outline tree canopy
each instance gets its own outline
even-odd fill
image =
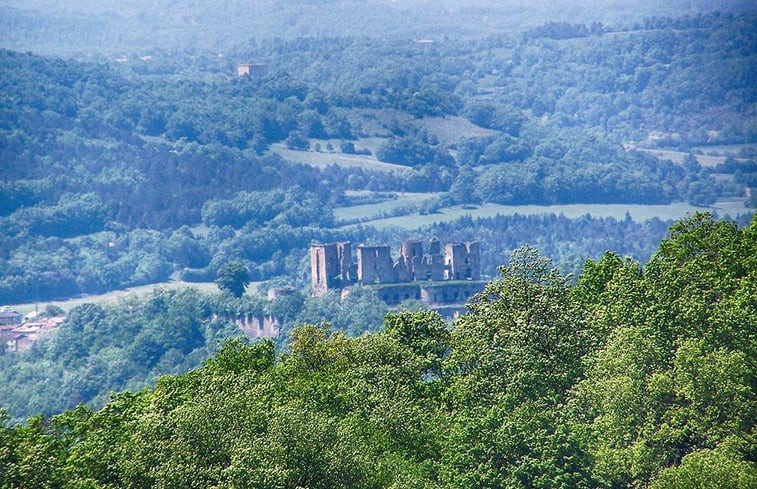
[[[237,298],[241,297],[244,293],[251,280],[249,272],[243,263],[233,261],[221,266],[216,277],[216,283],[221,291],[227,292]]]
[[[679,487],[752,488],[757,482],[757,455],[753,422],[757,416],[756,286],[757,282],[757,220],[744,229],[701,213],[673,226],[654,257],[644,266],[609,252],[598,261],[589,261],[574,285],[533,248],[519,248],[496,280],[470,302],[469,311],[448,330],[435,313],[406,311],[388,314],[384,331],[350,338],[326,324],[302,326],[292,332],[288,351],[276,355],[272,343],[231,340],[201,367],[183,374],[160,377],[154,388],[117,394],[99,411],[81,406],[51,418],[34,417],[25,425],[0,427],[0,483],[5,487],[299,487],[424,488],[567,487],[646,488]],[[79,314],[102,315],[92,308]]]

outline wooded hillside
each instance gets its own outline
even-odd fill
[[[469,304],[470,311],[449,330],[434,312],[399,312],[387,316],[384,331],[352,339],[323,325],[305,325],[293,332],[289,351],[277,357],[272,343],[229,342],[200,368],[181,375],[161,377],[154,389],[118,394],[99,412],[80,407],[49,419],[33,418],[26,426],[0,427],[0,484],[4,487],[51,487],[74,488],[220,487],[467,488],[518,487],[752,488],[757,482],[757,455],[754,430],[757,413],[757,248],[756,221],[744,230],[702,214],[675,224],[653,258],[644,266],[611,253],[587,264],[574,286],[533,248],[520,248],[494,282]]]
[[[0,299],[4,303],[46,300],[180,278],[208,282],[228,260],[243,260],[255,280],[282,278],[294,283],[303,275],[302,260],[309,240],[358,240],[376,233],[342,228],[333,218],[333,208],[354,205],[347,192],[431,192],[435,197],[402,212],[427,214],[455,205],[667,204],[681,202],[706,207],[734,200],[754,205],[756,183],[754,90],[755,13],[713,13],[694,17],[654,18],[627,28],[555,23],[481,39],[443,40],[426,45],[404,39],[356,37],[281,39],[238,45],[221,57],[215,51],[128,53],[103,63],[69,61],[0,50]],[[595,252],[585,247],[563,247],[554,255],[567,270]],[[235,76],[237,62],[262,61],[267,70],[258,76]],[[646,261],[660,234],[644,236],[643,252],[612,247]],[[507,255],[499,252],[484,272],[493,275]],[[656,156],[651,150],[677,155],[677,159]]]

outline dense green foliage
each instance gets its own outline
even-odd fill
[[[757,487],[757,220],[733,215],[742,227],[701,214],[674,225],[661,221],[546,215],[459,219],[417,230],[417,237],[481,241],[483,274],[499,275],[451,327],[413,300],[391,314],[372,288],[306,298],[309,270],[306,248],[314,240],[398,244],[409,231],[360,226],[361,217],[337,222],[333,211],[399,192],[435,192],[434,198],[391,212],[428,214],[455,204],[662,204],[682,201],[705,207],[727,198],[757,205],[756,12],[749,1],[629,0],[609,11],[594,1],[570,0],[557,8],[547,0],[260,1],[138,0],[115,6],[91,0],[7,0],[0,8],[0,305],[93,293],[176,278],[218,282],[221,294],[164,290],[108,306],[86,304],[72,309],[61,327],[18,354],[0,354],[0,409],[0,488],[211,487],[477,488],[504,487],[622,488]],[[282,331],[276,342],[242,342],[235,320],[276,316]],[[299,288],[270,301],[244,292],[251,279]],[[262,63],[251,76],[235,76],[237,63]],[[555,259],[555,269],[535,248]]]
[[[57,331],[36,342],[31,350],[17,355],[0,355],[2,381],[0,400],[14,418],[23,417],[40,412],[50,414],[72,408],[82,402],[98,407],[106,401],[110,392],[125,390],[138,390],[158,375],[184,372],[196,366],[216,350],[219,341],[240,334],[235,325],[212,315],[212,302],[193,289],[180,291],[156,290],[148,300],[129,299],[116,306],[83,305],[70,310],[66,321]]]
[[[654,17],[636,25],[615,25],[547,23],[520,33],[496,34],[484,38],[438,39],[432,45],[409,42],[406,38],[328,37],[276,39],[230,46],[220,58],[217,50],[126,52],[123,63],[59,60],[0,49],[0,302],[9,303],[66,297],[167,280],[170,276],[210,282],[228,260],[243,261],[254,280],[284,277],[296,282],[309,240],[359,240],[367,233],[336,229],[332,209],[345,203],[344,190],[444,192],[436,206],[488,202],[512,204],[617,203],[649,204],[682,201],[708,206],[720,198],[742,198],[755,181],[755,152],[745,145],[718,167],[701,166],[694,157],[697,145],[754,143],[754,91],[755,13],[712,13],[674,19]],[[386,160],[402,167],[314,167],[284,161],[276,152],[286,146],[311,149],[310,153],[370,153],[369,161]],[[681,165],[634,148],[674,148],[689,154]],[[267,73],[248,77],[234,76],[237,61],[264,61]],[[598,254],[578,247],[553,254],[560,262]],[[656,243],[649,237],[636,259],[645,260]],[[488,273],[507,257],[497,246]]]
[[[306,325],[292,332],[289,350],[277,357],[270,341],[248,345],[232,340],[202,366],[185,374],[161,377],[153,389],[115,395],[101,411],[80,407],[49,419],[38,416],[25,425],[0,427],[0,479],[2,487],[183,487],[270,487],[419,488],[562,487],[652,488],[673,487],[750,488],[757,484],[757,337],[757,220],[744,230],[701,213],[674,225],[653,258],[644,266],[611,253],[587,264],[574,286],[531,247],[518,250],[496,280],[469,304],[469,311],[448,330],[435,312],[402,312],[388,315],[384,331],[351,339],[325,325]]]
[[[246,288],[250,282],[250,277],[249,272],[245,266],[239,262],[229,262],[220,268],[216,279],[216,283],[221,291],[229,293],[238,299],[243,296]]]
[[[58,330],[39,339],[29,351],[4,354],[6,337],[0,336],[0,407],[6,408],[14,423],[39,413],[51,416],[82,403],[94,408],[103,407],[110,393],[126,390],[135,391],[152,384],[160,375],[181,373],[197,367],[216,352],[221,343],[242,334],[235,321],[242,318],[273,316],[279,320],[281,334],[276,339],[278,351],[285,351],[291,333],[298,325],[330,321],[334,328],[352,336],[379,330],[383,325],[387,307],[373,290],[359,288],[343,298],[334,292],[319,298],[304,296],[300,291],[270,301],[261,295],[248,294],[238,298],[229,293],[204,294],[192,289],[172,290],[157,288],[147,297],[131,296],[113,305],[84,304],[71,309],[65,321]]]

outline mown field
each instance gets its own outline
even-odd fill
[[[325,149],[326,140],[319,141],[314,140],[310,151],[290,149],[283,144],[279,143],[271,145],[270,153],[277,154],[286,160],[309,165],[314,167],[321,168],[331,165],[347,167],[356,167],[368,170],[380,170],[389,171],[406,169],[407,167],[395,164],[381,162],[371,155],[359,155],[347,154],[339,152],[327,152]],[[315,151],[313,148],[316,141],[323,147],[321,152]],[[338,148],[338,141],[334,139],[333,145]],[[358,143],[356,143],[357,148],[362,146]]]
[[[724,155],[728,153],[737,154],[744,150],[757,150],[757,143],[748,143],[746,144],[716,145],[711,145],[697,146],[692,148],[693,151],[700,151],[709,154],[713,154]]]
[[[751,214],[755,210],[744,207],[743,199],[720,201],[710,207],[699,207],[684,203],[675,203],[667,205],[588,204],[552,205],[529,205],[513,206],[487,203],[477,206],[464,206],[458,205],[441,209],[439,212],[430,214],[415,213],[403,216],[389,217],[363,221],[362,224],[382,228],[395,227],[407,229],[415,229],[436,223],[451,221],[467,215],[473,218],[484,218],[498,215],[515,215],[562,214],[569,218],[576,218],[589,214],[594,217],[612,217],[616,219],[624,219],[627,213],[635,220],[641,222],[655,218],[663,220],[677,220],[700,211],[710,211],[722,216],[729,215],[733,217],[739,214]],[[350,208],[339,208],[340,215],[346,214]],[[352,224],[343,227],[348,228],[356,225]],[[381,204],[388,206],[388,202]],[[365,208],[371,206],[359,206]]]
[[[671,150],[655,150],[650,149],[646,150],[642,150],[652,155],[661,160],[669,160],[675,163],[679,164],[683,163],[684,159],[689,153]],[[701,166],[706,167],[713,167],[724,162],[725,160],[725,156],[710,155],[694,154],[695,157]]]
[[[355,126],[361,127],[362,136],[352,142],[358,151],[368,150],[372,154],[348,154],[340,152],[340,147],[344,140],[338,139],[325,139],[309,138],[310,150],[289,149],[283,142],[270,145],[269,153],[278,155],[287,160],[322,168],[333,164],[345,167],[357,167],[369,170],[390,171],[407,169],[406,166],[379,161],[375,156],[380,148],[393,136],[387,128],[392,125],[401,124],[406,127],[414,127],[434,138],[444,145],[454,145],[462,138],[482,137],[496,135],[496,131],[477,126],[462,116],[438,116],[424,117],[419,119],[397,110],[355,109],[348,112],[349,117]],[[330,144],[332,149],[327,149]]]
[[[357,221],[372,220],[386,218],[394,213],[401,212],[402,209],[420,205],[429,200],[438,197],[441,193],[420,193],[398,192],[396,198],[376,203],[334,208],[334,215],[337,222],[344,222],[353,223]]]
[[[728,155],[738,155],[742,150],[749,149],[753,150],[757,148],[757,144],[743,144],[739,145],[721,145],[699,146],[692,148],[692,153],[702,167],[713,167],[723,163]],[[639,149],[656,157],[661,160],[668,160],[679,164],[683,162],[685,157],[690,153],[681,151],[661,149]]]

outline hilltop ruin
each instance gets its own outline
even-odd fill
[[[314,243],[310,245],[312,292],[313,296],[320,296],[331,290],[341,290],[352,285],[375,286],[378,290],[380,298],[390,305],[399,304],[402,300],[415,299],[431,304],[451,304],[464,303],[472,295],[484,288],[480,278],[480,246],[478,242],[455,243],[445,245],[443,254],[439,239],[433,238],[428,242],[428,253],[424,253],[423,243],[415,238],[402,242],[397,260],[393,260],[391,247],[387,245],[358,245],[356,252],[357,262],[353,261],[350,242]]]

